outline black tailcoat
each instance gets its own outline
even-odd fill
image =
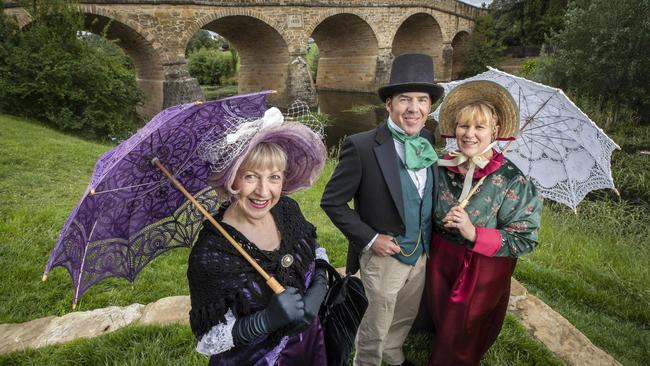
[[[339,156],[339,162],[325,188],[320,205],[338,229],[346,236],[349,241],[346,269],[347,273],[355,273],[359,268],[359,257],[362,250],[377,233],[394,236],[403,235],[405,230],[404,209],[398,165],[399,158],[395,149],[394,142],[386,124],[383,123],[375,129],[350,136],[343,142]],[[435,163],[431,168],[433,177],[434,199],[437,193],[437,171]],[[428,130],[423,129],[419,134],[433,143],[433,137]],[[347,204],[354,199],[354,209]]]

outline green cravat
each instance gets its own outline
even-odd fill
[[[387,122],[387,126],[393,138],[404,144],[405,153],[404,156],[404,162],[407,169],[412,170],[418,170],[429,167],[438,160],[438,156],[428,140],[418,135],[410,136],[404,133],[397,131]]]

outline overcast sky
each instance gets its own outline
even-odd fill
[[[475,6],[480,7],[482,3],[485,3],[489,5],[492,1],[493,0],[459,0],[462,2],[470,4]]]

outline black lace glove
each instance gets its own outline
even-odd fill
[[[236,320],[232,330],[233,340],[235,345],[249,344],[259,338],[282,328],[303,318],[305,313],[305,302],[297,289],[292,287],[286,287],[285,291],[280,294],[274,295],[266,308],[248,316]]]
[[[288,332],[289,335],[294,335],[302,332],[308,329],[314,320],[318,315],[321,304],[327,291],[328,279],[326,269],[316,267],[311,283],[304,296],[305,306],[304,316],[296,321],[293,326]]]

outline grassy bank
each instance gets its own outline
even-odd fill
[[[41,282],[41,276],[49,255],[55,243],[60,229],[84,191],[97,158],[112,146],[85,141],[50,130],[38,124],[0,114],[0,228],[0,276],[3,280],[0,292],[0,323],[21,322],[49,315],[60,315],[71,311],[72,291],[70,279],[66,270],[57,267],[52,271],[47,282]],[[89,294],[81,298],[80,311],[112,305],[126,305],[134,302],[147,303],[163,297],[187,292],[184,268],[188,251],[183,249],[155,261],[150,268],[146,268],[136,282],[133,289],[123,280],[109,280],[90,289]]]
[[[214,86],[210,85],[202,85],[201,88],[205,98],[205,100],[214,100],[219,99],[237,94],[238,86],[236,85]]]
[[[520,260],[516,277],[546,302],[565,316],[599,346],[627,365],[643,365],[650,357],[646,346],[650,343],[650,258],[647,252],[648,221],[639,207],[620,202],[597,200],[580,204],[578,215],[551,203],[546,203],[540,247],[533,254]],[[40,282],[42,271],[62,225],[84,190],[96,159],[111,147],[67,136],[21,119],[0,114],[0,243],[0,278],[4,279],[0,291],[0,323],[21,322],[50,315],[60,315],[71,312],[72,290],[68,272],[60,268],[53,270],[47,283]],[[52,347],[0,356],[0,364],[69,364],[72,359],[79,360],[74,364],[206,364],[206,359],[193,352],[193,340],[188,326],[171,327],[129,327],[106,336]],[[133,303],[148,303],[163,297],[188,293],[185,275],[188,249],[178,249],[155,260],[142,271],[132,289],[125,280],[105,280],[92,288],[81,298],[80,311],[115,305],[123,306]],[[558,364],[554,358],[510,317],[499,339],[484,361],[485,365]],[[318,228],[319,238],[336,266],[344,266],[347,244],[318,207],[322,190],[334,164],[330,162],[321,178],[312,189],[295,195],[306,215]],[[407,349],[410,357],[421,361],[427,358],[429,340],[426,336],[410,337]]]
[[[578,206],[577,214],[563,206],[546,201],[539,246],[531,255],[520,259],[515,275],[527,288],[564,316],[579,329],[595,344],[609,353],[624,365],[647,365],[650,358],[650,172],[650,156],[642,152],[650,149],[650,125],[635,124],[631,120],[608,126],[607,134],[623,148],[614,152],[612,158],[612,170],[614,181],[621,197],[605,190],[593,192]],[[606,126],[603,116],[593,111],[587,111],[600,125]]]

